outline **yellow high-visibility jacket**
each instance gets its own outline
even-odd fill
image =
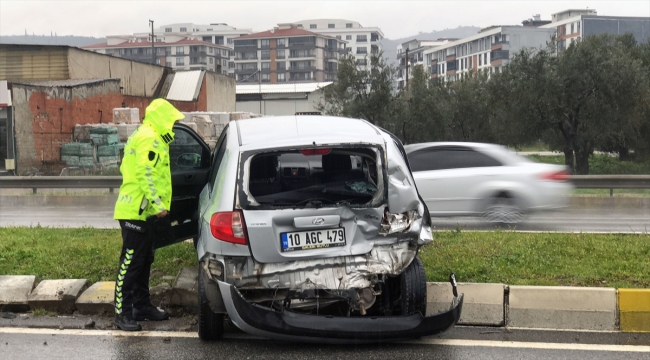
[[[149,216],[154,215],[170,208],[172,194],[169,149],[169,145],[174,139],[173,125],[175,121],[184,118],[183,114],[167,101],[163,99],[154,99],[146,109],[145,117],[142,124],[129,138],[124,150],[124,155],[120,169],[123,179],[114,213],[114,220],[145,220]]]

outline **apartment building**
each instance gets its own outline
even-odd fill
[[[235,65],[236,79],[238,83],[254,82],[269,83],[300,82],[313,82],[336,81],[339,55],[346,51],[345,41],[325,35],[305,30],[292,24],[275,27],[270,30],[239,37],[234,39]]]
[[[650,17],[626,17],[598,16],[596,10],[592,9],[569,9],[552,15],[551,23],[543,25],[540,27],[555,30],[558,50],[564,50],[573,43],[587,36],[606,33],[620,35],[631,33],[639,43],[647,42],[650,35]]]
[[[135,38],[122,38],[120,43],[117,37],[112,37],[109,42],[81,47],[84,49],[126,59],[149,63],[153,62],[153,53],[155,48],[155,64],[165,66],[179,70],[210,70],[221,74],[228,75],[228,63],[232,50],[225,46],[207,42],[192,37],[176,36],[168,36],[162,41],[153,44],[149,41]]]
[[[407,77],[411,79],[413,66],[420,65],[425,65],[424,54],[425,50],[432,49],[458,39],[419,40],[414,39],[401,44],[397,48],[397,56],[398,63],[395,76],[395,84],[397,89],[401,90],[406,84]],[[407,68],[407,61],[408,63],[408,71]]]
[[[355,55],[358,65],[363,66],[369,65],[369,58],[370,54],[378,54],[382,49],[380,42],[384,37],[383,32],[377,27],[363,27],[359,22],[341,19],[313,19],[311,20],[303,20],[287,24],[278,24],[281,26],[293,25],[303,29],[337,38],[337,39],[346,41],[347,52]]]
[[[551,40],[554,30],[538,27],[516,26],[494,26],[483,29],[475,35],[425,50],[423,54],[428,71],[432,79],[441,78],[451,82],[460,79],[482,69],[491,73],[498,73],[508,62],[512,56],[524,48],[538,48],[545,47]]]
[[[252,29],[238,29],[223,23],[214,23],[205,25],[190,23],[175,23],[177,24],[164,25],[154,29],[155,42],[157,48],[159,43],[165,43],[164,47],[170,47],[173,56],[177,54],[173,48],[184,44],[173,44],[179,41],[196,41],[194,46],[205,46],[203,50],[194,48],[194,53],[201,53],[204,49],[207,54],[203,57],[196,56],[188,57],[177,61],[175,56],[171,61],[161,56],[167,54],[167,50],[161,50],[160,57],[156,62],[179,70],[202,69],[217,71],[216,57],[212,60],[214,64],[210,64],[209,49],[205,43],[220,45],[219,49],[225,49],[229,52],[225,55],[220,51],[219,67],[222,69],[218,72],[234,77],[234,62],[233,39],[240,36],[252,33]],[[84,47],[84,48],[121,57],[148,62],[152,62],[151,49],[147,55],[147,49],[138,50],[138,46],[128,45],[132,43],[142,44],[148,43],[150,48],[151,32],[141,32],[130,35],[119,35],[107,36],[107,43],[102,47]],[[183,54],[189,54],[187,48]],[[215,46],[212,51],[216,51]]]

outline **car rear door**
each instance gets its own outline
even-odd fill
[[[191,128],[181,123],[176,123],[174,127],[175,139],[169,146],[172,183],[172,199],[170,213],[175,235],[174,240],[170,242],[154,241],[154,247],[158,248],[196,237],[198,232],[198,203],[199,195],[207,182],[211,161],[210,148],[202,138]]]

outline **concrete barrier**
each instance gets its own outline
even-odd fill
[[[84,279],[64,279],[62,280],[44,280],[39,283],[37,287],[33,290],[28,299],[29,305],[32,310],[40,308],[64,314],[72,314],[75,309],[75,302],[78,297],[88,286],[88,281]]]
[[[476,283],[458,283],[458,293],[464,293],[464,299],[463,306],[459,324],[470,325],[504,326],[504,284]],[[452,288],[449,283],[442,283],[435,282],[427,284],[427,314],[433,314],[448,310],[453,298]]]
[[[114,309],[115,281],[107,281],[105,282],[98,282],[94,284],[87,289],[76,299],[75,304],[76,308],[80,313],[85,314],[94,315],[100,313],[114,314]]]
[[[9,311],[20,312],[29,310],[28,298],[34,288],[35,280],[35,275],[0,275],[0,311]]]
[[[620,330],[624,332],[650,332],[650,289],[618,289],[618,299],[620,319]]]
[[[510,286],[509,297],[508,326],[513,327],[593,330],[617,330],[617,302],[616,289],[610,288],[547,287],[543,286]]]

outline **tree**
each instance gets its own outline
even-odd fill
[[[351,53],[339,59],[337,75],[338,81],[324,88],[324,96],[317,108],[322,112],[329,115],[342,116],[365,119],[374,124],[382,125],[390,122],[391,107],[393,98],[392,93],[392,82],[394,70],[385,61],[381,53],[370,55],[370,69],[358,67],[356,58]]]

